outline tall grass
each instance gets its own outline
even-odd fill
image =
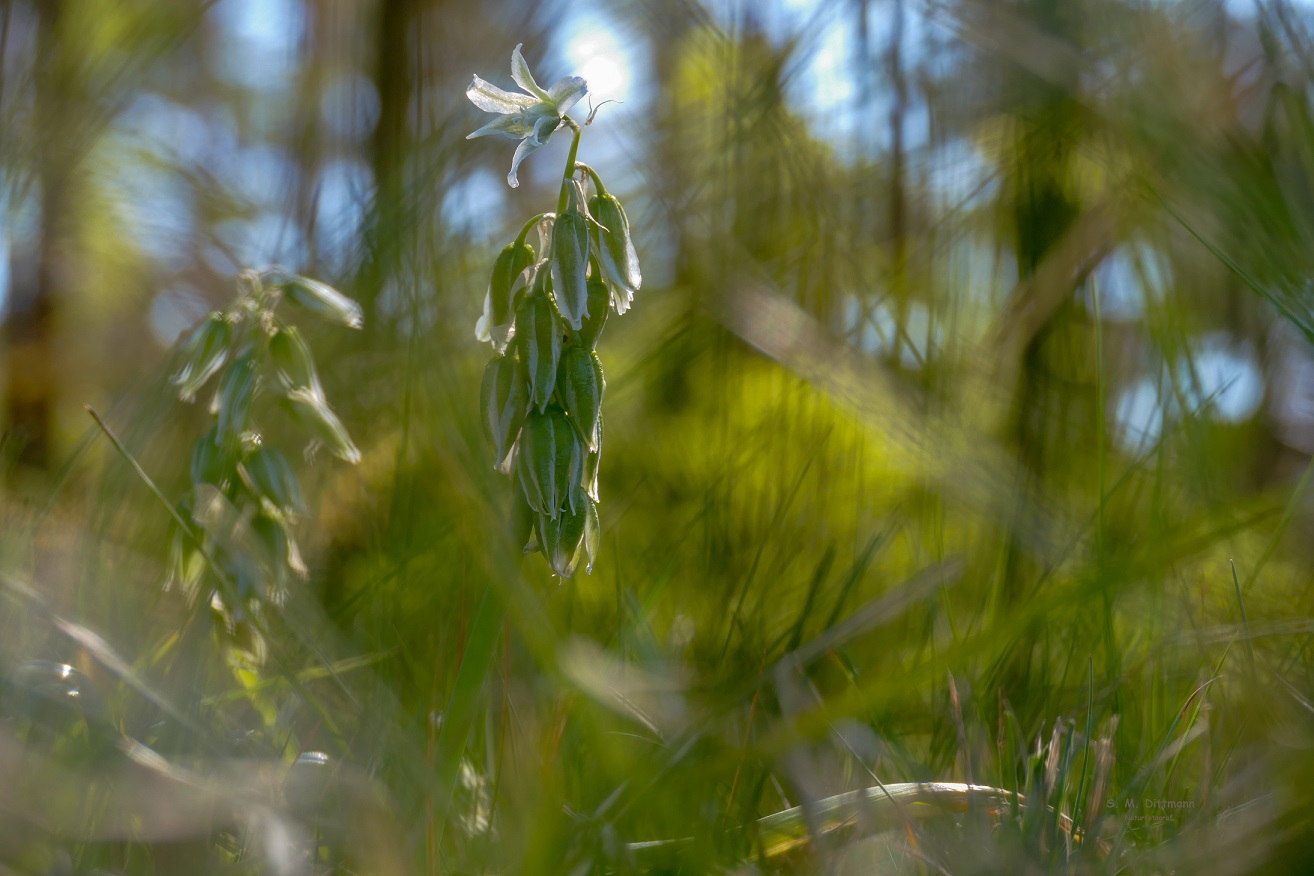
[[[185,269],[160,267],[113,221],[115,170],[135,162],[89,115],[69,145],[83,151],[57,234],[68,260],[51,335],[52,462],[35,469],[9,444],[0,543],[0,863],[14,873],[1306,872],[1314,859],[1309,471],[1310,207],[1309,14],[1284,2],[1241,13],[1214,3],[816,3],[779,37],[766,7],[614,3],[605,10],[651,58],[651,99],[622,120],[635,169],[621,184],[647,282],[627,319],[609,321],[600,349],[607,375],[601,552],[592,573],[561,582],[509,539],[507,490],[480,433],[478,391],[486,351],[472,337],[487,273],[509,228],[457,224],[442,195],[481,169],[487,150],[464,151],[468,72],[493,69],[523,35],[503,34],[497,16],[417,0],[379,5],[400,16],[403,96],[381,92],[388,137],[318,146],[401,166],[400,175],[357,203],[366,219],[339,251],[303,268],[367,302],[361,336],[305,326],[327,394],[361,450],[360,464],[294,460],[309,507],[297,534],[310,572],[267,617],[265,659],[237,658],[208,601],[165,588],[170,505],[189,488],[189,453],[209,414],[173,398],[169,355],[147,347],[147,289],[188,277],[223,307],[232,277],[217,278],[218,226],[239,214],[201,167],[162,166],[208,192],[194,234],[173,244]],[[143,32],[124,89],[161,90],[217,25],[204,17]],[[798,84],[835,21],[859,52],[851,104],[800,101]],[[11,39],[0,106],[18,131],[35,124],[20,96],[49,70]],[[304,39],[352,57],[363,11],[335,10],[309,24]],[[93,4],[62,13],[101,34],[136,34],[126,10]],[[2,139],[0,154],[11,199],[42,155]],[[303,215],[323,156],[293,152]],[[556,192],[526,176],[506,219]],[[280,142],[325,123],[293,115],[270,122]],[[331,76],[314,61],[295,82],[311,99]],[[108,37],[84,47],[90,66],[119,63]],[[112,98],[75,65],[80,101]],[[13,2],[3,20],[36,28],[33,4]],[[559,168],[565,143],[552,143],[531,160]],[[245,92],[228,100],[236,117],[261,105]]]

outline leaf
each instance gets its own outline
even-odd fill
[[[481,392],[481,418],[486,435],[495,452],[495,467],[501,468],[509,455],[519,433],[530,404],[526,375],[522,366],[514,355],[496,357],[486,365]]]
[[[527,417],[521,436],[521,445],[516,468],[526,500],[534,511],[551,519],[557,518],[567,503],[574,511],[576,504],[576,497],[583,475],[584,448],[564,411],[552,406],[544,413],[531,412]]]
[[[326,284],[309,278],[294,276],[287,279],[283,288],[287,298],[296,305],[313,314],[353,329],[363,328],[363,314],[359,304]]]
[[[593,197],[590,202],[590,212],[602,227],[593,229],[598,244],[596,256],[606,279],[623,293],[625,309],[618,308],[618,314],[627,309],[634,293],[639,290],[642,280],[637,254],[632,240],[627,217],[619,201],[611,193]]]
[[[197,391],[216,373],[221,369],[227,360],[233,333],[232,325],[221,312],[213,312],[191,332],[181,349],[185,359],[179,371],[172,376],[171,382],[178,386],[181,399],[186,402],[192,402]]]
[[[590,451],[596,449],[599,439],[598,426],[605,383],[601,365],[596,353],[578,345],[564,349],[558,370],[557,395]]]
[[[553,289],[557,307],[566,323],[578,332],[582,327],[582,320],[588,313],[587,270],[589,254],[589,225],[583,214],[576,210],[571,210],[558,216],[554,224],[552,235],[552,275]]]
[[[543,285],[536,289],[522,304],[516,315],[518,351],[528,377],[531,403],[541,412],[545,410],[555,385],[557,368],[561,352],[562,332],[557,323],[553,309],[546,296],[546,277]]]

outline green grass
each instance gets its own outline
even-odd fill
[[[1309,48],[1303,14],[1281,3],[1213,28],[1203,6],[1096,2],[961,3],[928,7],[924,53],[897,52],[872,28],[851,144],[820,140],[787,95],[822,18],[781,43],[700,10],[617,3],[611,11],[651,39],[657,94],[630,173],[605,173],[627,206],[646,281],[629,315],[608,321],[598,348],[607,375],[599,558],[591,574],[560,581],[508,536],[512,482],[495,470],[479,424],[479,383],[488,352],[472,332],[495,253],[557,188],[534,192],[530,164],[561,165],[565,137],[534,155],[500,229],[450,228],[441,207],[445,186],[508,157],[466,147],[469,57],[429,58],[411,87],[432,134],[399,133],[417,184],[363,205],[369,218],[328,280],[367,304],[363,332],[305,324],[326,393],[362,453],[359,464],[291,456],[308,508],[295,532],[309,571],[247,629],[226,628],[205,592],[163,588],[193,443],[211,424],[206,395],[186,406],[166,380],[179,364],[145,343],[146,318],[123,302],[165,282],[114,216],[115,189],[94,173],[74,177],[73,221],[54,229],[73,256],[51,340],[63,363],[49,389],[57,423],[45,469],[5,443],[0,555],[0,871],[23,873],[1091,873],[1305,873],[1314,861],[1314,677],[1308,455],[1287,416],[1291,352],[1309,339]],[[1249,351],[1262,372],[1264,404],[1237,422],[1216,415],[1227,389],[1207,382],[1209,336]],[[1143,378],[1163,402],[1163,427],[1140,444],[1123,440],[1118,400]],[[69,12],[97,39],[67,45],[106,65],[125,10]],[[190,37],[161,24],[138,60],[167,72]],[[90,117],[78,116],[85,155],[132,163]],[[41,158],[0,137],[0,170],[38,174]],[[0,88],[0,108],[17,120],[28,79]],[[964,187],[947,184],[966,149],[981,166]],[[299,448],[296,431],[269,417],[270,445]],[[194,256],[212,243],[209,228],[175,245]],[[887,106],[887,79],[903,78],[907,106]],[[860,4],[820,3],[818,15],[850,16]],[[229,218],[223,194],[205,189],[207,209]]]

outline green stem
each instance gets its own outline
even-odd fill
[[[573,130],[573,137],[567,158],[563,175],[563,183],[560,191],[557,210],[558,214],[566,212],[569,205],[569,192],[576,168],[576,160],[582,129],[569,118],[563,118],[563,122]]]
[[[606,188],[597,172],[589,165],[582,162],[576,162],[576,168],[586,171],[592,180],[597,194],[600,198],[605,197],[608,193]]]
[[[504,607],[490,586],[483,593],[474,618],[452,694],[443,713],[437,743],[436,768],[438,783],[434,814],[435,845],[440,843],[451,807],[460,765],[475,719],[479,696],[492,663],[505,617]]]
[[[523,225],[514,243],[514,247],[518,248],[523,245],[528,234],[537,224],[545,218],[554,214],[546,213],[538,213]]]

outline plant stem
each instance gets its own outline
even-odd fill
[[[438,784],[433,823],[435,847],[440,844],[451,807],[460,766],[474,721],[479,697],[494,657],[505,615],[503,605],[492,587],[487,587],[479,602],[453,690],[443,714],[437,742],[436,769]]]
[[[573,130],[573,138],[568,154],[563,175],[563,183],[560,191],[557,210],[558,214],[566,212],[569,205],[569,192],[576,168],[576,158],[579,144],[583,129],[568,118],[563,118],[563,122]]]
[[[524,224],[515,240],[514,246],[518,248],[524,243],[529,231],[541,221],[547,217],[553,215],[549,213],[538,213]]]

